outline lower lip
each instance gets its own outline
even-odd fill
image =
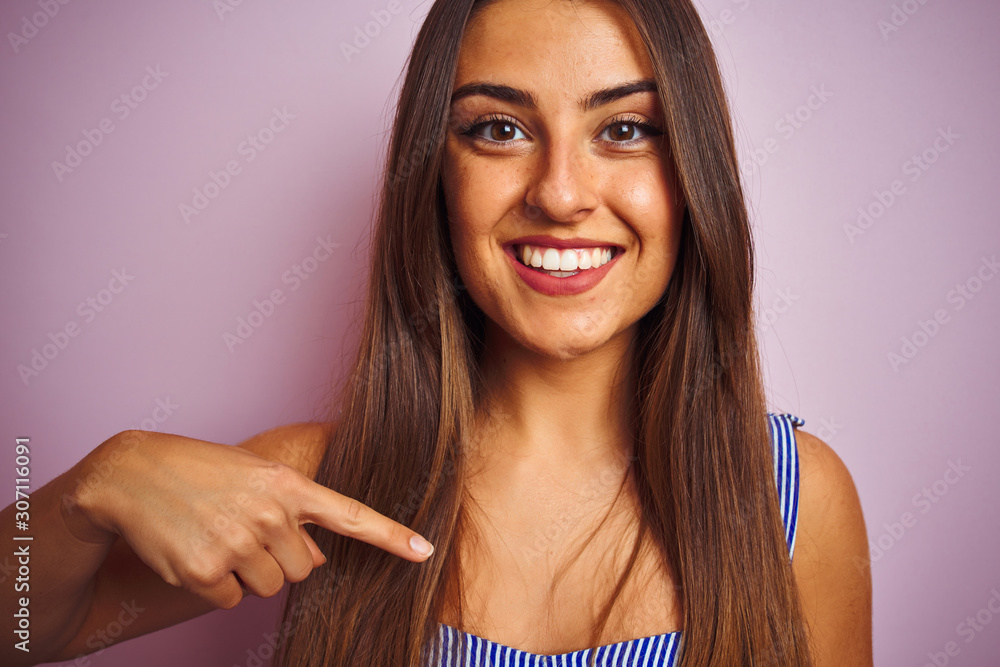
[[[515,270],[525,283],[538,292],[552,296],[573,295],[583,293],[598,284],[604,277],[621,254],[619,250],[607,263],[596,269],[587,269],[578,271],[575,275],[566,277],[555,277],[526,266],[516,259],[511,246],[505,249],[507,255]]]

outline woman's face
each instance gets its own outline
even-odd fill
[[[569,359],[596,349],[631,329],[663,294],[673,270],[680,237],[683,204],[668,155],[664,123],[648,57],[630,18],[616,5],[603,2],[571,3],[560,0],[499,0],[487,6],[468,26],[461,47],[447,138],[443,179],[451,238],[460,274],[472,298],[492,323],[524,347],[553,358]]]

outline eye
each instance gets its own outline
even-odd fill
[[[502,116],[492,115],[486,118],[475,120],[460,129],[460,133],[494,143],[509,143],[517,139],[527,138],[514,121]]]
[[[636,117],[626,117],[612,120],[599,137],[613,144],[618,144],[627,146],[638,143],[656,136],[663,135],[662,131]]]

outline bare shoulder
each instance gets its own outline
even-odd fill
[[[797,533],[793,567],[807,621],[817,667],[837,664],[872,665],[872,598],[869,555],[866,529],[859,497],[852,476],[841,459],[827,443],[810,433],[797,429],[795,433],[800,464],[800,490]]]
[[[266,459],[279,462],[293,467],[310,479],[314,479],[328,442],[335,426],[333,422],[301,422],[276,427],[260,433],[238,444],[238,446]]]
[[[860,503],[853,479],[848,469],[836,452],[825,442],[816,436],[797,428],[795,433],[800,463],[800,505],[814,505],[813,509],[819,511],[813,515],[812,519],[823,519],[829,521],[852,519],[855,523],[862,520]]]

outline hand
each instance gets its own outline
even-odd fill
[[[422,562],[433,552],[419,553],[410,544],[411,538],[423,539],[409,529],[357,501],[317,484],[290,466],[265,459],[242,448],[154,432],[126,431],[108,440],[79,463],[80,483],[62,511],[68,527],[80,540],[112,543],[120,534],[144,562],[170,584],[185,588],[220,608],[233,608],[243,597],[242,585],[255,596],[270,597],[280,591],[285,581],[299,582],[327,560],[302,525],[311,522],[343,535],[359,539],[411,561]]]

